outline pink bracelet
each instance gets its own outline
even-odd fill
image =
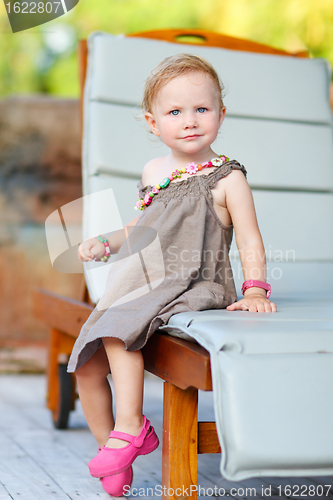
[[[241,289],[243,296],[247,289],[253,287],[257,287],[265,289],[267,292],[266,298],[269,298],[271,294],[271,285],[265,282],[257,280],[248,280],[244,282]]]
[[[95,261],[101,261],[105,262],[107,261],[111,254],[108,240],[101,235],[98,235],[97,238],[100,241],[104,244],[105,250],[104,256],[100,259],[95,258]]]

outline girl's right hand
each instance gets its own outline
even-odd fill
[[[81,262],[86,262],[94,260],[96,258],[100,259],[104,255],[105,251],[104,244],[95,237],[84,241],[80,245],[78,249],[78,257]]]

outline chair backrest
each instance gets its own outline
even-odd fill
[[[213,149],[237,160],[246,167],[255,202],[258,221],[266,249],[267,263],[267,279],[272,284],[273,296],[308,293],[325,294],[330,292],[333,274],[333,123],[329,100],[330,67],[325,60],[265,54],[200,45],[174,43],[140,37],[113,36],[102,32],[93,32],[88,39],[88,61],[83,110],[83,184],[84,206],[83,237],[87,238],[100,233],[108,233],[122,227],[139,213],[133,210],[137,197],[137,185],[145,163],[153,157],[167,154],[167,148],[149,134],[143,121],[138,120],[144,82],[153,67],[166,57],[181,52],[197,53],[212,63],[225,85],[227,115]],[[108,270],[107,265],[85,271],[89,293],[93,301],[97,302],[103,293]],[[236,245],[233,239],[231,250],[235,281],[238,291],[243,278]],[[110,187],[115,197],[110,196]]]

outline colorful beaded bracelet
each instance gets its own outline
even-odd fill
[[[188,163],[188,165],[180,170],[175,170],[170,176],[166,177],[158,184],[154,186],[150,192],[147,192],[144,198],[139,198],[134,208],[137,210],[143,210],[143,208],[151,203],[153,197],[159,193],[160,189],[165,188],[169,185],[172,180],[179,178],[185,173],[194,174],[204,168],[208,168],[213,166],[217,167],[221,165],[227,161],[229,161],[228,157],[224,155],[220,155],[218,158],[214,158],[210,161],[206,162],[202,164],[195,164],[194,162]]]
[[[103,243],[105,248],[105,252],[104,256],[100,259],[95,258],[95,261],[101,261],[105,262],[107,261],[111,254],[111,253],[108,240],[101,235],[99,235],[98,234],[97,239]]]

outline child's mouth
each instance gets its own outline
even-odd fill
[[[200,135],[190,135],[185,137],[182,139],[188,140],[195,139],[200,137]]]

